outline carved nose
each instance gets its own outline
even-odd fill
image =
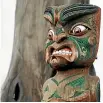
[[[59,34],[61,35],[57,35],[56,42],[59,43],[65,40],[67,37],[65,34]]]

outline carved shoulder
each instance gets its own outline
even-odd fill
[[[43,93],[48,90],[47,86],[50,85],[51,79],[51,78],[47,80],[46,81],[43,86]]]
[[[90,76],[89,80],[90,90],[91,101],[94,102],[99,102],[100,100],[100,81],[99,77],[95,76]]]
[[[49,79],[44,83],[43,88],[43,97],[42,101],[46,101],[46,102],[51,100],[53,93],[54,95],[57,88],[56,82],[53,81],[51,77],[50,79]]]

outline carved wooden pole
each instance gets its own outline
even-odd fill
[[[43,13],[45,9],[47,6],[56,5],[61,5],[69,3],[67,4],[69,5],[75,3],[87,3],[90,1],[88,0],[17,0],[15,20],[15,32],[14,41],[12,58],[10,68],[7,77],[3,86],[2,91],[1,101],[7,101],[5,102],[16,101],[40,101],[42,96],[41,93],[42,86],[45,80],[49,78],[52,74],[52,69],[49,68],[45,66],[44,57],[44,45],[46,38],[47,29],[47,25],[44,20],[43,15]]]
[[[99,77],[94,75],[93,73],[91,76],[90,70],[96,58],[98,50],[100,33],[100,28],[101,12],[101,8],[97,6],[89,4],[79,4],[73,4],[69,6],[68,5],[56,6],[51,6],[45,9],[44,16],[49,26],[47,35],[47,39],[45,47],[45,60],[48,65],[54,70],[56,70],[56,74],[52,77],[47,80],[46,81],[43,86],[42,93],[43,91],[43,97],[42,101],[47,102],[95,102],[100,101],[100,81]]]

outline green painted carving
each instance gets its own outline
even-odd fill
[[[49,91],[49,87],[47,86],[44,91],[47,92],[45,91]]]
[[[100,19],[100,8],[96,6],[87,4],[74,4],[70,6],[66,5],[49,7],[45,10],[44,15],[44,16],[49,23],[50,21],[50,27],[48,31],[48,36],[47,34],[48,39],[46,43],[46,49],[45,47],[46,52],[45,57],[47,64],[49,64],[51,68],[55,69],[57,72],[54,77],[53,77],[46,82],[44,87],[45,87],[49,86],[49,90],[48,92],[46,87],[47,92],[43,94],[43,100],[48,101],[63,101],[80,102],[80,101],[84,102],[88,102],[93,101],[91,102],[99,101],[100,97],[99,92],[100,92],[99,85],[100,84],[96,85],[98,83],[99,79],[98,77],[93,75],[92,77],[90,74],[90,69],[94,62],[97,55],[98,45],[99,45]]]
[[[53,23],[55,22],[54,19],[54,15],[55,9],[54,9],[50,7],[45,10],[46,11],[45,14],[49,16],[50,16],[49,21]],[[45,16],[45,15],[44,14],[44,16]]]
[[[87,5],[89,4],[85,5],[87,4],[74,4],[72,5],[68,7],[67,7],[61,11],[60,16],[60,21],[64,24],[72,19],[74,19],[84,15],[90,14],[96,12],[98,9],[98,7],[91,5]]]
[[[68,80],[66,81],[70,80],[68,79],[70,78],[77,75],[82,74],[80,73],[73,75],[65,78],[62,80],[58,82],[57,80],[53,78],[51,79],[57,86],[64,81]]]
[[[49,98],[49,99],[54,97],[55,98],[61,98],[56,90]]]
[[[55,42],[51,41],[47,43],[45,47],[46,48],[50,45],[54,43]]]
[[[56,33],[56,35],[60,35],[59,34],[64,32],[63,29],[64,28],[57,28]]]
[[[51,80],[58,86],[59,85],[58,81],[55,80],[57,79],[52,78]]]
[[[82,73],[78,73],[76,74],[75,74],[66,78],[65,78],[59,82],[59,84],[66,80],[70,79],[70,78],[81,74]]]
[[[76,91],[74,95],[73,94],[72,98],[75,97],[79,96],[85,92],[83,91]]]
[[[73,87],[77,87],[78,86],[82,88],[83,84],[84,86],[85,81],[85,77],[80,77],[82,78],[79,78],[67,84],[68,85],[72,86]]]

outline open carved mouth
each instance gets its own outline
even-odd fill
[[[51,60],[53,60],[55,63],[58,59],[58,58],[62,57],[62,59],[66,59],[68,61],[72,61],[71,58],[73,53],[71,49],[72,48],[66,47],[65,46],[57,50],[53,50],[53,52],[51,54]],[[54,61],[54,60],[55,60],[56,61]]]
[[[77,57],[77,53],[78,54],[76,50],[74,45],[72,44],[74,43],[65,43],[61,45],[54,45],[47,49],[46,54],[47,52],[47,56],[48,62],[54,62],[52,63],[56,62],[60,63],[61,62],[65,61],[65,60],[69,62],[73,62]]]

